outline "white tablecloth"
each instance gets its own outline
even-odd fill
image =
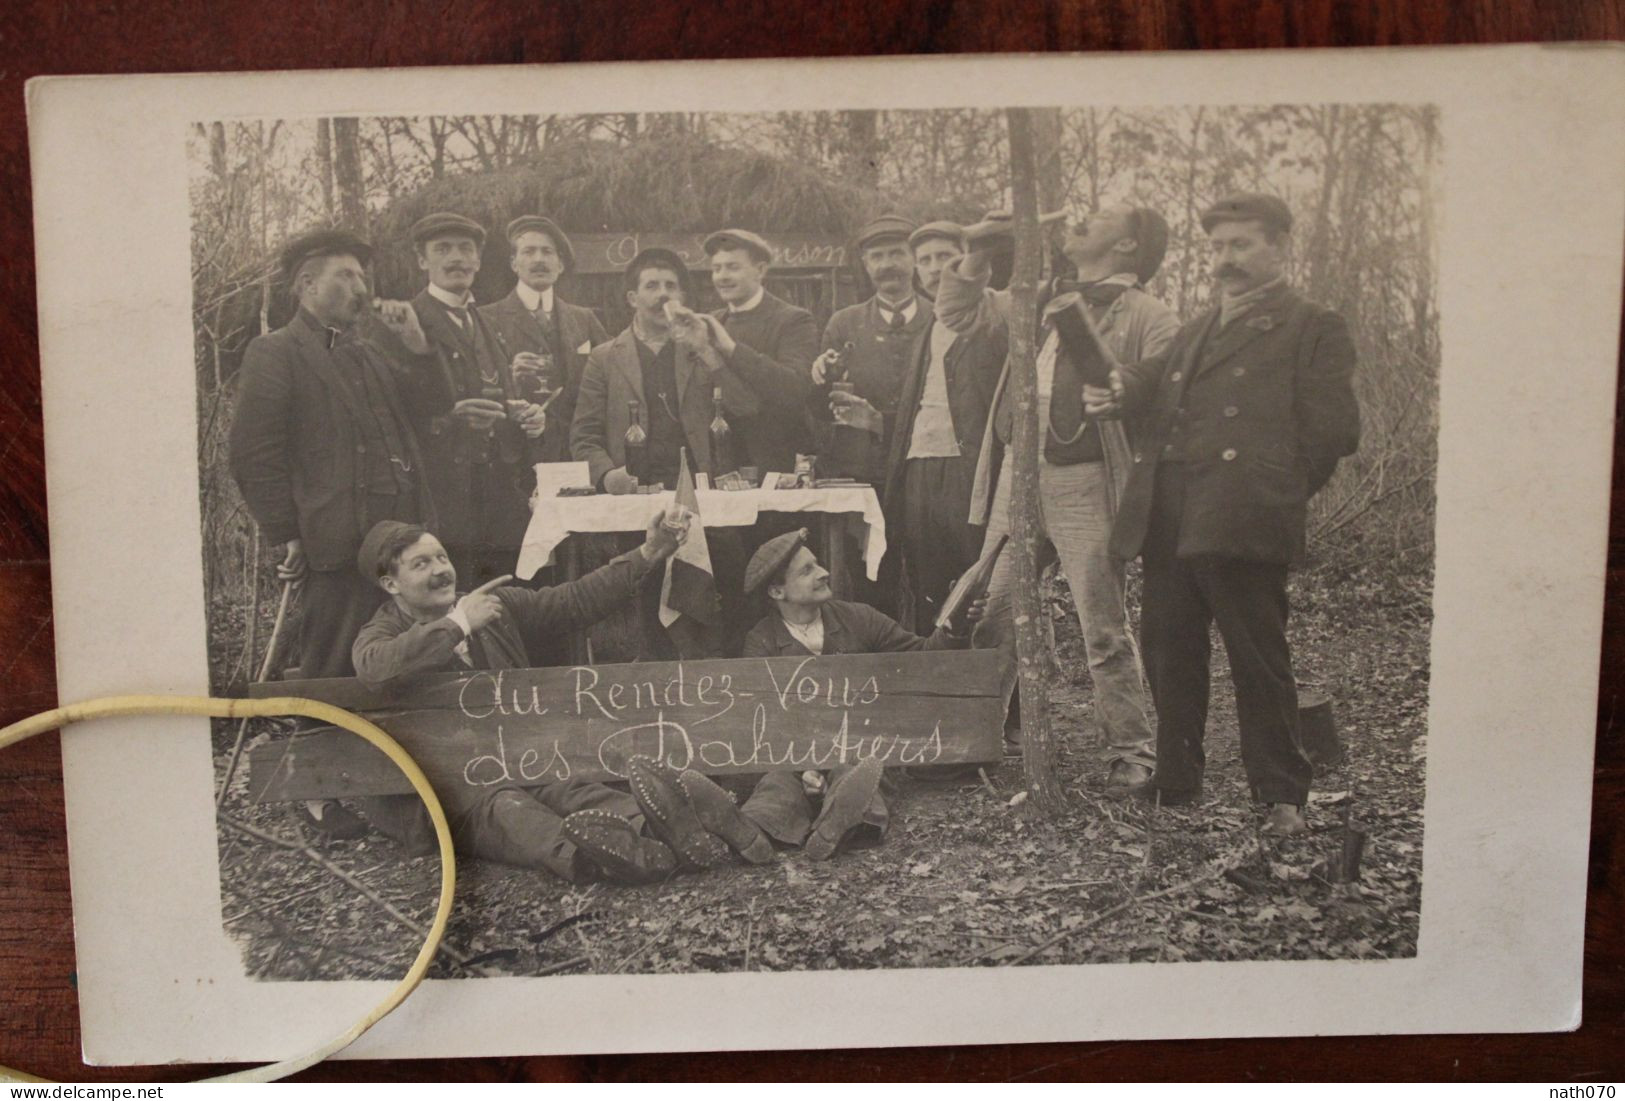
[[[853,513],[862,515],[859,537],[868,577],[875,581],[886,549],[885,522],[878,497],[872,488],[845,486],[795,490],[698,491],[699,516],[705,527],[752,526],[761,512],[792,512]],[[656,510],[669,506],[675,494],[670,490],[656,494],[599,495],[575,497],[554,496],[537,499],[515,570],[519,577],[528,579],[552,561],[555,549],[570,533],[643,531]]]

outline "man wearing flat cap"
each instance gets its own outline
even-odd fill
[[[508,577],[497,578],[463,595],[457,591],[457,573],[440,541],[422,525],[382,522],[368,532],[354,566],[386,601],[353,641],[357,677],[372,690],[386,696],[431,673],[528,668],[531,648],[555,634],[583,629],[636,597],[642,579],[670,557],[685,536],[690,517],[670,518],[659,512],[650,521],[643,545],[577,580],[541,590],[506,584]],[[486,860],[549,871],[571,882],[587,882],[601,874],[621,883],[660,882],[680,867],[707,868],[727,861],[727,849],[712,827],[731,837],[748,826],[726,800],[697,806],[669,771],[644,758],[630,761],[631,795],[600,784],[566,780],[536,783],[505,781],[476,790],[459,784],[441,792],[459,849]],[[414,855],[434,851],[434,835],[425,806],[414,796],[385,796],[362,801],[371,822]]]
[[[1150,780],[1155,762],[1155,744],[1142,664],[1126,611],[1126,565],[1109,552],[1108,542],[1116,502],[1131,465],[1125,422],[1096,423],[1083,416],[1082,377],[1042,306],[1072,294],[1116,359],[1134,363],[1165,351],[1179,326],[1173,311],[1144,290],[1165,256],[1169,227],[1154,209],[1108,204],[1072,226],[1061,248],[1076,272],[1072,279],[1057,279],[1041,290],[1036,392],[1043,437],[1039,460],[1039,531],[1059,558],[1079,619],[1095,696],[1095,715],[1101,740],[1110,753],[1107,793],[1124,796]],[[1003,460],[1013,438],[1014,412],[1007,365],[1000,377],[994,415],[984,433],[970,518],[987,523],[987,545],[1010,531],[1011,465]],[[1014,560],[1003,554],[989,583],[989,614],[979,640],[1014,648],[1011,606]],[[987,251],[977,250],[945,278],[950,290],[943,300],[950,310],[990,307],[996,300],[983,294],[990,268]],[[1001,324],[1005,321],[992,309],[980,323]]]
[[[381,519],[431,523],[436,519],[414,422],[449,407],[449,394],[432,384],[434,358],[415,315],[405,303],[383,303],[381,318],[410,358],[399,363],[358,331],[373,302],[365,270],[372,253],[365,241],[343,231],[317,231],[291,240],[281,254],[281,278],[299,307],[287,325],[251,340],[244,355],[230,443],[230,467],[247,506],[267,542],[287,548],[278,576],[303,583],[299,667],[306,679],[352,676],[349,643],[380,602],[375,586],[360,584],[353,571],[354,556],[365,532]]]
[[[864,604],[834,599],[829,575],[807,543],[806,528],[770,538],[753,555],[745,571],[746,596],[762,595],[770,610],[747,635],[742,654],[745,658],[880,653],[967,648],[972,628],[983,612],[984,601],[971,602],[960,621],[952,622],[924,638],[906,631],[888,616]],[[825,774],[787,770],[765,774],[741,808],[743,815],[780,845],[801,846],[815,859],[829,859],[842,844],[861,839],[879,840],[888,828],[889,814],[881,787],[883,769],[872,757],[855,766],[840,767]],[[815,816],[814,801],[821,793],[821,803]]]
[[[1299,740],[1296,685],[1286,633],[1288,568],[1304,554],[1307,503],[1359,443],[1359,411],[1351,383],[1357,357],[1346,322],[1337,314],[1299,297],[1284,278],[1293,217],[1287,205],[1272,194],[1240,193],[1219,200],[1202,215],[1219,293],[1216,307],[1180,329],[1164,353],[1113,369],[1109,387],[1084,386],[1085,411],[1092,416],[1139,415],[1145,424],[1111,538],[1113,554],[1143,559],[1142,635],[1158,723],[1155,776],[1142,794],[1169,804],[1199,801],[1203,776],[1203,741],[1209,696],[1209,628],[1215,621],[1225,644],[1235,689],[1243,762],[1254,799],[1269,806],[1264,830],[1279,835],[1302,833],[1312,769]]]
[[[712,233],[703,241],[714,285],[725,306],[713,315],[703,315],[707,338],[722,362],[752,393],[760,411],[749,416],[726,414],[734,435],[743,445],[747,461],[763,471],[792,472],[796,454],[809,452],[811,436],[806,423],[805,403],[812,386],[810,367],[818,349],[818,329],[812,314],[766,291],[763,282],[772,261],[771,247],[760,235],[746,230],[730,229]]]
[[[534,485],[533,463],[540,460],[540,443],[548,418],[540,404],[518,386],[504,343],[474,304],[472,287],[480,268],[485,231],[478,223],[455,213],[438,212],[418,220],[411,230],[417,261],[429,282],[411,303],[437,356],[443,384],[455,398],[451,409],[420,426],[430,484],[440,513],[439,532],[464,578],[475,583],[512,570],[529,520],[529,498]]]
[[[625,272],[625,296],[633,317],[627,329],[591,351],[584,370],[571,433],[572,457],[587,464],[593,486],[611,495],[632,492],[638,483],[676,485],[684,447],[696,469],[720,474],[711,452],[710,425],[714,417],[713,394],[720,389],[727,417],[748,420],[761,410],[754,392],[712,344],[708,317],[688,309],[689,275],[682,258],[669,250],[649,247],[633,258]],[[718,657],[727,647],[712,631],[699,631],[684,616],[670,631],[659,623],[660,580],[649,580],[641,607],[641,659]],[[737,536],[723,529],[708,533],[708,544],[719,580],[740,577],[743,552]],[[646,437],[640,465],[633,469],[625,442],[635,412]]]
[[[265,541],[285,547],[278,578],[301,586],[298,665],[303,678],[351,677],[350,642],[380,603],[377,589],[354,576],[353,558],[366,530],[381,519],[433,523],[435,516],[415,424],[450,407],[450,394],[437,384],[434,356],[411,308],[404,302],[382,302],[378,319],[392,347],[385,349],[363,335],[373,303],[366,272],[372,248],[358,237],[339,230],[316,230],[293,239],[281,250],[279,279],[299,308],[287,325],[252,340],[244,353],[229,444],[229,467]],[[309,803],[303,810],[310,825],[334,837],[360,837],[366,826],[335,801]]]
[[[509,222],[506,228],[511,267],[519,280],[509,295],[480,309],[509,356],[516,378],[528,373],[538,376],[548,393],[558,392],[547,407],[547,423],[540,442],[539,459],[551,463],[570,459],[569,433],[588,352],[608,338],[594,310],[567,302],[556,294],[555,282],[574,266],[573,248],[567,236],[551,219],[538,215],[524,215]]]
[[[979,557],[983,531],[967,520],[977,456],[1000,371],[1008,351],[1004,330],[987,327],[961,334],[942,321],[936,308],[911,345],[887,459],[884,499],[889,530],[901,531],[904,566],[914,602],[914,626],[933,622],[954,581]],[[957,223],[940,221],[923,224],[911,234],[909,244],[921,284],[927,294],[936,293],[945,268],[965,251],[964,231]]]
[[[896,214],[887,214],[872,220],[859,230],[855,240],[858,259],[875,293],[867,300],[835,311],[825,328],[820,356],[813,363],[811,377],[815,385],[811,407],[817,429],[821,471],[867,481],[883,491],[884,467],[913,341],[930,325],[931,311],[915,292],[915,266],[908,238],[917,226]],[[836,372],[850,386],[832,390],[831,383]],[[836,434],[835,425],[856,430]]]

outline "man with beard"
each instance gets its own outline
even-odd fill
[[[355,566],[389,598],[355,638],[353,653],[358,678],[372,690],[388,696],[428,673],[527,668],[530,646],[554,633],[580,630],[637,596],[641,579],[670,557],[687,533],[690,514],[654,515],[641,546],[578,580],[542,590],[513,586],[501,577],[461,596],[456,591],[456,571],[441,543],[424,526],[387,522],[374,526],[358,552]],[[571,882],[589,882],[601,872],[619,883],[646,883],[664,880],[680,866],[702,868],[725,863],[728,850],[701,822],[701,812],[660,765],[635,757],[629,767],[632,795],[596,783],[561,781],[533,785],[505,782],[480,789],[476,795],[461,786],[444,793],[457,847],[479,858],[521,867],[545,869]],[[415,856],[432,852],[436,843],[425,806],[414,796],[387,796],[366,801],[371,822]],[[706,803],[705,818],[720,812],[719,829],[738,828],[737,813],[729,821],[726,807]]]
[[[555,294],[555,282],[574,265],[573,249],[567,235],[550,219],[537,215],[524,215],[509,222],[505,230],[510,249],[510,265],[519,280],[510,295],[480,309],[507,353],[517,381],[524,372],[537,374],[548,392],[558,392],[547,408],[548,419],[537,453],[540,461],[555,462],[570,459],[569,436],[581,379],[589,351],[608,339],[594,310],[566,302]]]
[[[1039,460],[1039,531],[1057,554],[1079,617],[1094,692],[1096,722],[1111,756],[1106,789],[1112,795],[1127,795],[1149,783],[1156,758],[1140,656],[1126,616],[1126,565],[1108,551],[1113,499],[1121,481],[1109,493],[1108,480],[1128,476],[1108,463],[1102,433],[1123,431],[1120,425],[1095,425],[1083,416],[1081,374],[1061,348],[1053,326],[1045,322],[1040,333],[1036,393],[1044,439]],[[1100,336],[1120,362],[1139,362],[1166,349],[1179,325],[1171,309],[1144,291],[1165,255],[1169,228],[1160,215],[1148,208],[1105,206],[1068,232],[1062,250],[1076,269],[1076,279],[1055,281],[1040,298],[1075,292]],[[1013,407],[1007,367],[999,382],[1000,395],[984,436],[971,517],[987,523],[987,545],[1009,532],[1012,464],[1002,461],[1013,436]],[[942,306],[960,325],[1005,324],[984,292],[990,267],[987,250],[975,250],[945,276]],[[990,578],[987,641],[1014,648],[1010,592],[1014,574],[1013,554],[1003,554]]]
[[[1288,568],[1304,553],[1307,502],[1359,443],[1359,410],[1352,386],[1356,357],[1346,322],[1338,314],[1302,299],[1284,279],[1293,217],[1285,203],[1271,194],[1241,193],[1222,199],[1202,214],[1220,294],[1217,307],[1181,328],[1163,354],[1113,369],[1109,387],[1083,387],[1086,415],[1142,415],[1146,422],[1110,541],[1114,555],[1143,558],[1142,632],[1158,722],[1155,776],[1143,794],[1169,805],[1200,800],[1204,764],[1203,741],[1209,696],[1210,625],[1216,622],[1225,645],[1234,683],[1243,762],[1254,799],[1268,805],[1265,832],[1278,835],[1301,834],[1312,769],[1299,741],[1296,685],[1286,633]]]
[[[687,309],[688,272],[680,257],[667,249],[651,248],[638,253],[625,270],[626,299],[633,312],[632,323],[618,336],[592,350],[583,374],[571,435],[573,458],[587,463],[592,484],[605,493],[630,493],[638,483],[675,485],[684,447],[699,470],[711,470],[710,431],[713,391],[720,388],[725,412],[731,418],[751,419],[762,409],[753,390],[720,355],[710,337],[716,321]],[[718,657],[729,647],[714,631],[701,630],[685,615],[668,631],[658,621],[660,578],[647,580],[641,608],[643,659]],[[737,599],[723,581],[730,574],[737,582],[743,556],[737,538],[720,529],[707,535],[727,619],[737,619]],[[641,468],[629,470],[626,438],[635,402],[645,435]]]
[[[1006,333],[990,326],[961,334],[942,321],[939,307],[912,345],[888,456],[884,495],[888,528],[901,532],[907,578],[914,602],[914,625],[918,630],[933,622],[956,579],[976,560],[982,542],[982,531],[967,521],[978,446],[987,420],[999,372],[1007,353]],[[909,242],[920,283],[927,294],[937,294],[943,271],[966,250],[964,230],[953,222],[927,222],[912,233]]]
[[[547,415],[539,404],[521,396],[507,355],[491,326],[473,306],[472,286],[480,268],[485,232],[476,222],[453,213],[436,213],[419,220],[411,229],[419,268],[428,275],[428,285],[411,303],[438,358],[443,383],[456,399],[448,413],[429,419],[422,429],[428,480],[440,514],[440,531],[462,576],[469,581],[482,581],[513,569],[529,518],[529,498],[534,485],[532,463],[539,460],[539,440],[546,430]]]
[[[707,320],[710,342],[726,366],[752,391],[760,411],[743,418],[730,410],[727,415],[735,437],[741,441],[750,463],[764,473],[793,471],[796,453],[809,451],[811,438],[805,422],[805,403],[812,385],[809,371],[818,349],[818,329],[812,314],[766,291],[763,282],[772,261],[771,249],[765,239],[747,230],[731,229],[712,233],[702,244],[709,259],[713,284],[725,306]]]
[[[359,332],[372,298],[364,268],[371,258],[371,246],[349,233],[323,230],[305,234],[287,243],[280,256],[281,277],[299,308],[287,325],[251,340],[244,356],[230,442],[230,470],[267,543],[285,546],[278,578],[302,585],[298,664],[303,678],[351,677],[350,642],[381,602],[376,586],[361,583],[353,571],[354,556],[367,529],[382,519],[432,523],[436,520],[413,423],[449,408],[451,395],[438,385],[435,359],[414,313],[405,302],[383,302],[379,317],[397,345],[398,362]],[[358,837],[366,827],[335,802],[308,805],[307,821],[335,837]]]
[[[931,310],[914,293],[914,261],[907,239],[917,226],[902,217],[890,214],[876,218],[860,229],[855,242],[861,264],[876,293],[866,301],[835,311],[824,331],[822,353],[812,364],[812,414],[820,429],[818,443],[822,471],[868,481],[880,489],[900,395],[914,341],[931,323]],[[838,424],[863,430],[868,437],[865,447],[830,447],[838,440],[834,430]],[[830,388],[832,365],[837,363],[848,388]],[[844,440],[863,440],[847,434]]]

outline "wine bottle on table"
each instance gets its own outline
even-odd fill
[[[713,387],[713,417],[709,425],[710,467],[709,474],[714,488],[722,475],[734,469],[732,462],[732,440],[731,429],[724,412],[722,388]]]
[[[647,432],[642,423],[640,402],[632,398],[628,403],[628,415],[629,423],[624,438],[625,457],[627,473],[636,480],[641,483],[646,473]]]

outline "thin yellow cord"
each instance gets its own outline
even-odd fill
[[[203,1081],[230,1082],[265,1082],[277,1080],[319,1062],[347,1046],[400,1005],[421,982],[445,932],[455,890],[455,859],[447,816],[423,772],[402,746],[376,725],[352,713],[326,703],[298,697],[250,699],[145,695],[131,695],[96,699],[42,713],[0,729],[0,750],[34,736],[78,721],[134,715],[174,715],[240,719],[295,715],[311,718],[350,730],[384,752],[403,772],[427,807],[438,839],[441,864],[441,884],[437,909],[426,939],[406,975],[376,1007],[345,1032],[304,1055]],[[49,1082],[1,1065],[0,1082]]]

